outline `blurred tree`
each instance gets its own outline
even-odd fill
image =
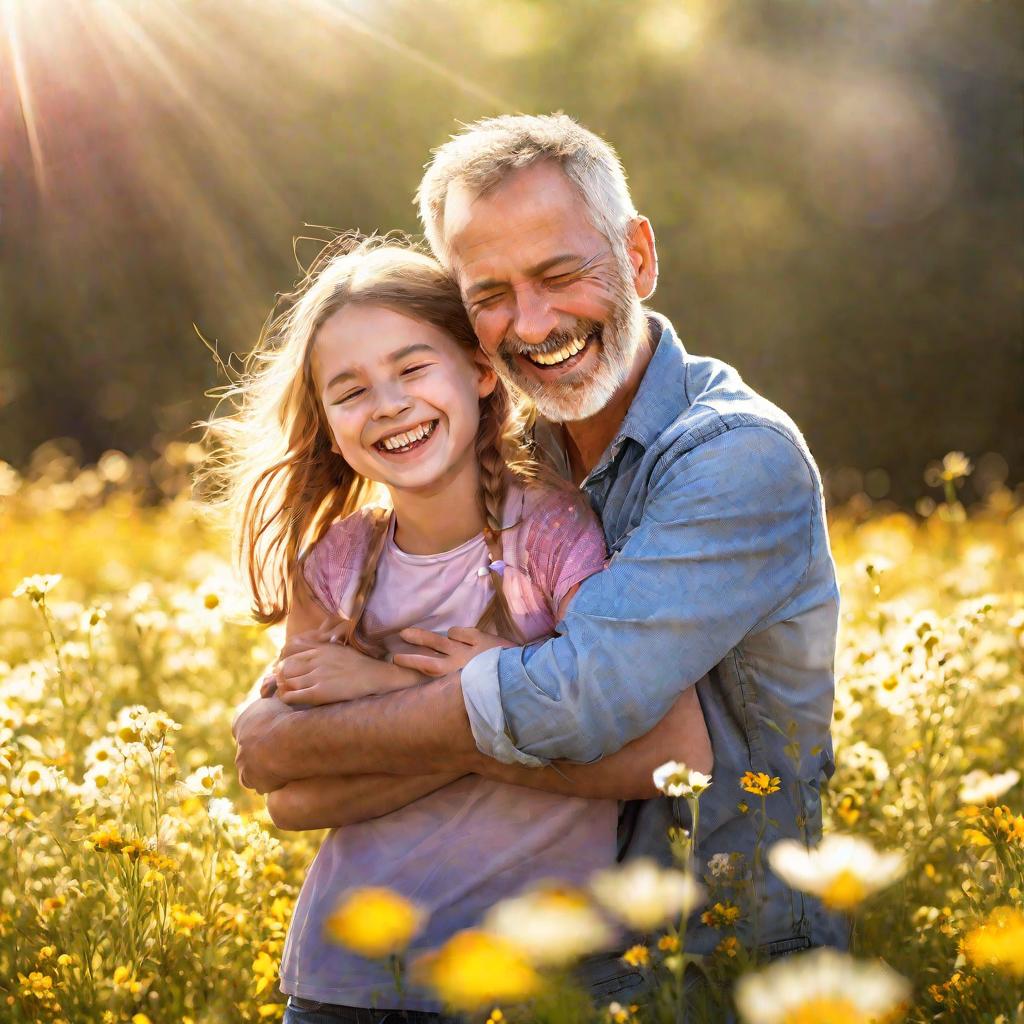
[[[725,358],[797,418],[824,467],[884,467],[902,501],[919,494],[922,465],[950,448],[1003,452],[1016,479],[1024,472],[1024,340],[1020,296],[1024,238],[1020,72],[1024,12],[1010,1],[920,0],[895,5],[869,0],[609,0],[450,2],[306,0],[283,6],[259,0],[113,0],[87,5],[40,0],[0,7],[0,253],[0,456],[18,464],[50,436],[75,436],[90,459],[109,447],[140,451],[178,434],[210,410],[202,392],[218,381],[196,328],[225,354],[250,348],[273,301],[297,276],[291,241],[309,225],[416,230],[411,197],[430,149],[464,122],[506,110],[567,110],[618,147],[638,201],[657,229],[663,276],[653,305],[674,319],[689,347]]]

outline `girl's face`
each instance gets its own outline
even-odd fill
[[[441,329],[384,307],[354,304],[342,308],[325,322],[315,337],[312,361],[314,377],[334,446],[354,471],[393,490],[432,494],[444,489],[459,473],[476,469],[475,440],[479,423],[479,399],[493,392],[497,378],[482,356],[472,357]]]

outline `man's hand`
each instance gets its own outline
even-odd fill
[[[494,648],[512,648],[518,645],[499,636],[473,628],[455,627],[449,629],[446,635],[418,628],[409,628],[402,631],[399,636],[407,643],[422,648],[422,653],[401,653],[394,656],[393,661],[395,665],[414,670],[430,677],[439,677],[460,671],[470,660],[484,651]]]
[[[233,726],[237,745],[235,761],[239,779],[242,785],[261,793],[266,793],[278,789],[289,780],[274,772],[270,756],[274,748],[272,734],[284,717],[292,714],[293,710],[277,699],[259,699],[250,704],[239,716]]]
[[[292,646],[292,652],[280,660],[275,671],[276,691],[264,686],[264,693],[276,692],[277,698],[289,705],[320,705],[352,700],[405,688],[423,680],[416,672],[371,658],[350,647],[326,642],[313,642],[304,647]]]

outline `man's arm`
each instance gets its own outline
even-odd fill
[[[595,763],[582,765],[566,762],[538,769],[503,764],[480,754],[476,773],[501,782],[569,796],[626,800],[652,798],[657,792],[653,782],[653,770],[669,760],[680,760],[680,749],[689,750],[688,766],[709,774],[713,768],[710,741],[694,689],[683,693],[674,706],[650,733],[629,743],[619,751]],[[459,775],[446,773],[424,776],[377,775],[318,777],[293,781],[268,795],[268,808],[275,825],[286,830],[302,830],[346,826],[390,813],[455,780]]]
[[[267,795],[267,806],[272,820],[279,829],[295,831],[348,826],[390,813],[462,777],[455,772],[420,776],[395,776],[379,774],[336,776],[320,776],[292,781]]]
[[[239,766],[251,785],[272,787],[286,780],[316,775],[325,763],[340,774],[383,769],[396,774],[474,770],[479,750],[500,760],[537,765],[556,758],[589,763],[651,730],[683,690],[697,682],[751,631],[787,601],[809,569],[813,520],[820,512],[817,484],[795,443],[772,428],[754,426],[731,429],[672,461],[651,490],[643,518],[605,570],[584,582],[553,640],[476,658],[460,674],[400,692],[302,712],[239,736]],[[684,749],[676,759],[693,762]]]

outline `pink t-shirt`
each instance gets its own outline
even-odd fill
[[[403,998],[398,996],[388,967],[353,955],[324,939],[323,923],[347,888],[384,885],[424,905],[431,914],[424,931],[414,942],[410,955],[442,945],[455,931],[476,925],[489,906],[547,877],[581,885],[593,871],[614,863],[618,803],[614,801],[560,796],[469,775],[388,815],[329,832],[308,873],[294,911],[281,967],[281,991],[307,999],[344,1005],[437,1010],[437,1002],[407,979]],[[595,517],[572,496],[550,489],[511,490],[503,518],[503,590],[515,623],[528,640],[552,634],[559,604],[571,587],[604,567],[605,541]],[[482,534],[450,551],[426,556],[404,553],[393,542],[393,521],[363,618],[366,632],[388,631],[383,643],[392,654],[403,648],[396,631],[414,625],[437,631],[476,623],[490,600],[489,553]],[[326,609],[347,614],[363,566],[372,518],[362,511],[334,525],[310,553],[303,570],[314,595]]]

